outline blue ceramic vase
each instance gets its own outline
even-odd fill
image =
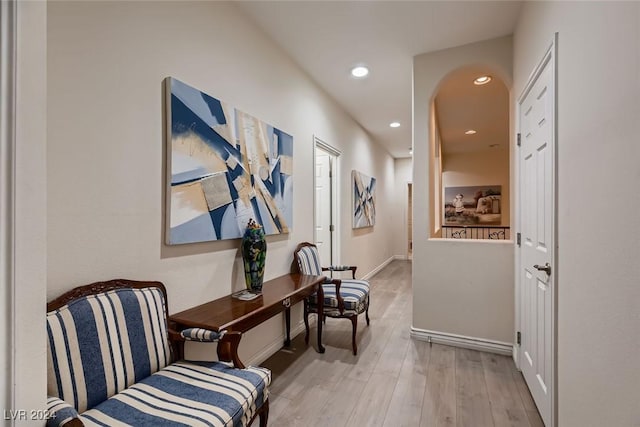
[[[267,247],[264,230],[261,226],[250,219],[242,239],[242,253],[244,265],[246,285],[248,290],[258,293],[262,290],[265,263]]]

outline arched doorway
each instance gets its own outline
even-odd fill
[[[441,81],[433,101],[433,127],[436,135],[432,140],[432,173],[433,225],[431,237],[471,239],[510,240],[510,160],[509,137],[509,91],[505,83],[486,66],[470,65],[452,71]]]

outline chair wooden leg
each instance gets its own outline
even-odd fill
[[[356,334],[357,330],[357,315],[354,315],[349,318],[351,320],[352,324],[352,343],[354,357],[356,354],[357,356]]]
[[[262,410],[262,411],[259,416],[259,426],[262,427],[267,427],[267,424],[269,412],[269,403],[268,399],[263,403]]]
[[[305,344],[309,345],[309,332],[310,334],[309,322],[308,318],[309,314],[308,305],[306,301],[304,301],[303,306],[303,314],[306,331],[305,336]]]
[[[370,325],[370,321],[368,312],[369,310],[369,296],[367,296],[367,306],[365,314],[366,321],[368,326]]]
[[[323,315],[323,310],[320,310],[320,307],[318,307],[317,316],[318,316],[317,323],[317,337],[318,353],[325,353],[325,348],[322,344],[322,331],[324,320],[327,317]]]

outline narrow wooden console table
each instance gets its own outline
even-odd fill
[[[318,296],[318,312],[322,314],[324,297],[321,284],[325,281],[325,276],[317,276],[294,274],[289,274],[264,282],[261,296],[249,301],[244,301],[228,295],[172,315],[168,319],[183,328],[195,327],[218,331],[223,330],[245,332],[274,316],[285,311],[286,335],[285,346],[290,345],[290,307],[317,292]],[[324,353],[324,348],[321,341],[322,331],[322,319],[319,318],[317,324],[317,334],[318,352]]]

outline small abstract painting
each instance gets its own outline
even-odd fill
[[[288,233],[292,228],[293,210],[292,200],[293,190],[292,166],[293,154],[293,136],[173,78],[167,78],[166,82],[167,134],[168,145],[167,154],[167,223],[166,242],[170,245],[241,238],[250,219],[261,225],[266,234]]]
[[[356,229],[360,228],[375,226],[375,195],[376,179],[354,170],[352,171],[353,193],[353,221],[352,228]]]
[[[501,224],[501,185],[491,185],[489,186],[446,187],[444,193],[444,225],[490,225]]]

